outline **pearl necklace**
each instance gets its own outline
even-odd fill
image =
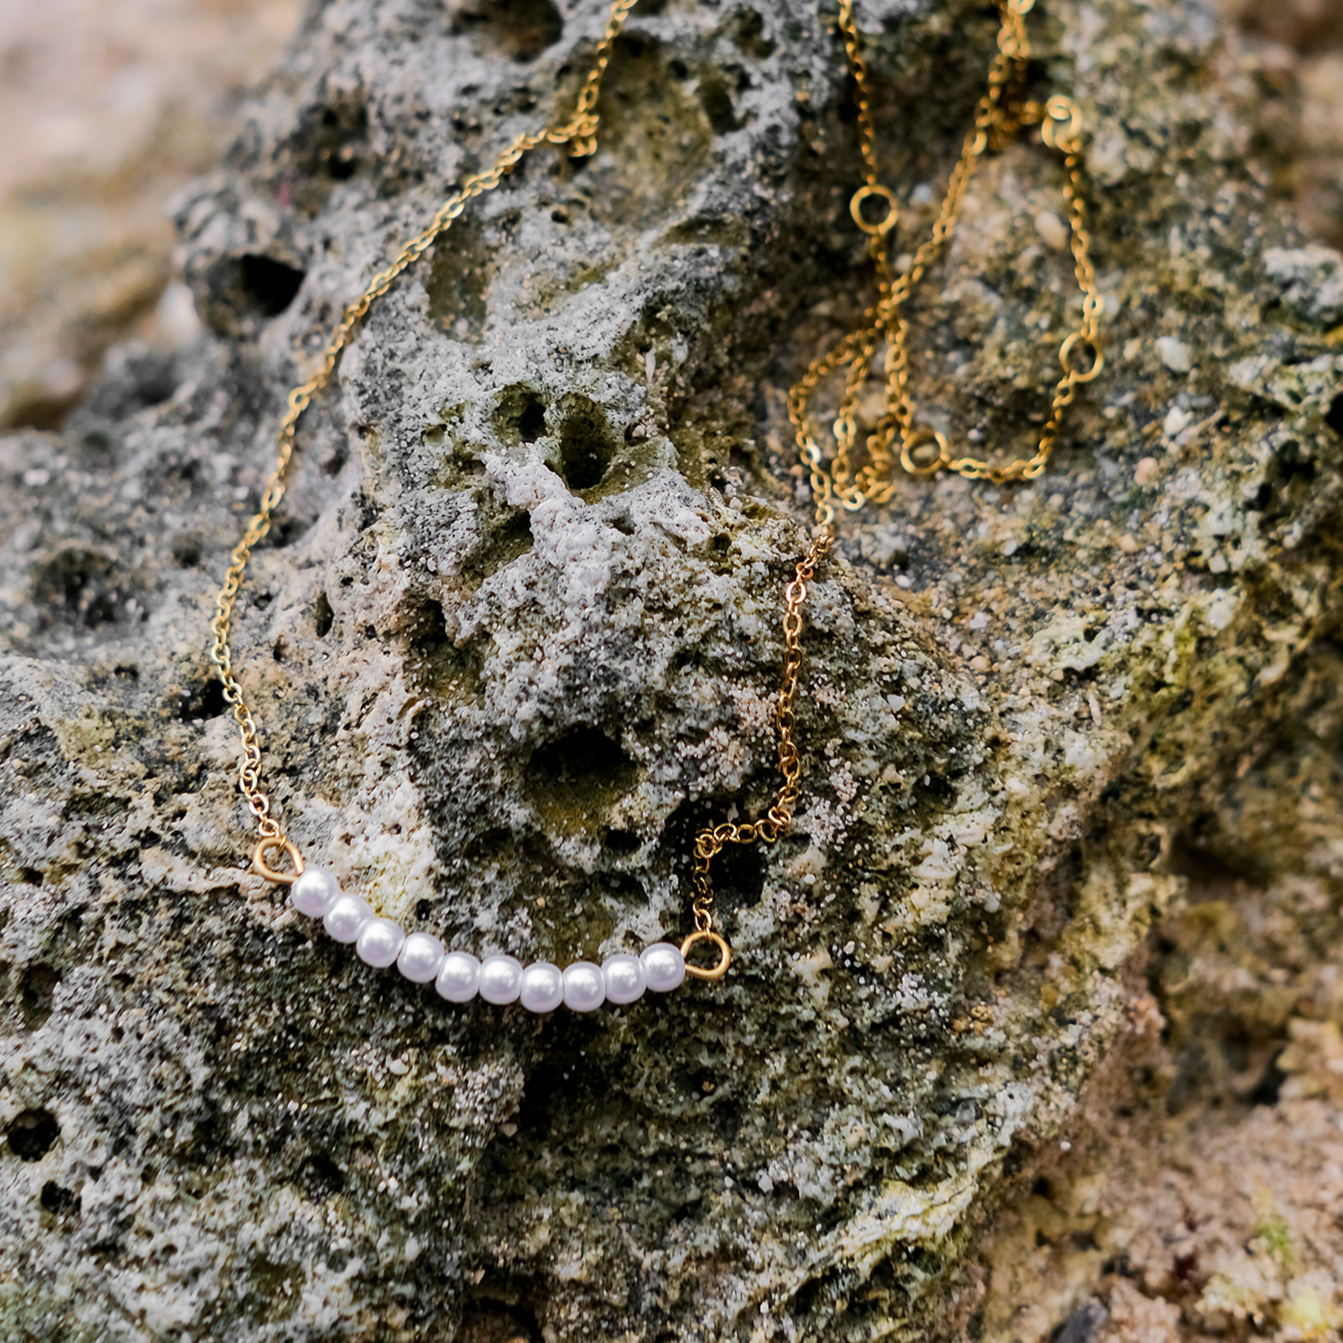
[[[517,136],[486,171],[470,177],[349,307],[325,345],[316,373],[288,395],[288,409],[277,434],[277,458],[258,507],[233,551],[216,603],[211,653],[243,742],[237,781],[262,836],[252,852],[252,869],[269,882],[291,886],[292,905],[310,917],[320,917],[330,937],[353,946],[362,960],[375,967],[397,966],[406,979],[434,985],[447,1001],[521,1002],[529,1010],[548,1013],[564,1003],[576,1011],[591,1011],[606,1001],[621,1005],[637,1000],[646,989],[666,994],[689,977],[712,981],[724,976],[732,959],[728,943],[713,927],[710,863],[727,843],[772,842],[789,829],[800,792],[800,760],[793,738],[793,706],[801,663],[802,604],[817,563],[829,545],[828,533],[814,540],[786,592],[784,630],[787,653],[776,716],[782,784],[766,816],[750,824],[722,824],[700,832],[695,838],[692,913],[695,929],[680,946],[657,941],[637,957],[619,952],[599,965],[582,959],[563,969],[547,961],[525,966],[513,956],[495,953],[481,960],[466,951],[449,951],[431,933],[407,933],[396,921],[378,915],[364,898],[343,892],[333,873],[305,866],[298,846],[286,836],[261,785],[261,746],[256,722],[234,671],[231,643],[234,609],[253,548],[266,536],[286,489],[298,422],[313,399],[330,383],[340,358],[372,306],[463,212],[472,199],[496,188],[526,154],[544,144],[564,145],[574,158],[596,152],[597,96],[618,35],[637,0],[612,0],[604,33],[568,121]],[[699,945],[718,956],[710,967],[693,963],[689,954]],[[279,854],[288,860],[288,868],[275,867]]]
[[[253,547],[265,536],[285,491],[297,424],[312,400],[331,381],[340,357],[374,303],[428,250],[474,198],[496,188],[528,152],[544,144],[566,145],[573,158],[596,152],[597,96],[617,38],[636,0],[612,0],[604,34],[568,121],[516,137],[487,171],[471,177],[348,308],[326,345],[316,374],[291,391],[277,441],[277,460],[258,508],[236,547],[216,602],[211,653],[243,739],[238,781],[262,835],[252,854],[253,870],[270,882],[291,885],[291,903],[372,967],[396,967],[411,982],[430,983],[447,1002],[516,1003],[542,1014],[564,1005],[579,1012],[635,1002],[646,990],[665,994],[690,977],[714,981],[727,973],[731,948],[713,927],[710,864],[727,844],[774,843],[789,830],[801,792],[801,762],[794,740],[804,602],[817,567],[833,542],[837,505],[851,512],[892,498],[895,459],[909,475],[928,477],[944,470],[1001,484],[1040,476],[1053,450],[1064,413],[1079,388],[1101,373],[1100,311],[1082,191],[1081,113],[1071,99],[1055,95],[1042,105],[1025,98],[1030,50],[1024,19],[1035,0],[998,0],[1001,22],[997,52],[933,231],[897,279],[888,251],[899,213],[893,192],[879,181],[870,98],[852,0],[839,0],[839,24],[856,90],[865,182],[850,199],[850,216],[867,236],[880,296],[860,327],[816,359],[788,395],[788,410],[813,490],[816,524],[812,542],[785,591],[783,675],[775,713],[780,784],[773,803],[759,820],[711,826],[695,835],[692,912],[695,930],[679,945],[657,941],[636,956],[622,951],[600,964],[581,959],[562,969],[547,961],[526,965],[511,955],[449,951],[433,934],[406,931],[359,896],[344,893],[333,873],[304,865],[299,849],[282,831],[260,782],[261,749],[255,721],[232,669],[231,628],[236,600]],[[1059,346],[1060,376],[1033,456],[1000,464],[952,455],[946,435],[918,422],[908,384],[908,324],[901,309],[953,230],[975,166],[985,152],[1031,124],[1040,126],[1043,143],[1063,156],[1074,271],[1083,299],[1081,324]],[[856,466],[850,456],[857,441],[856,402],[880,344],[887,346],[887,412],[865,443],[866,463]],[[826,378],[844,369],[844,390],[833,426],[836,449],[828,462],[813,433],[808,400]],[[697,965],[690,954],[702,944],[718,954],[712,967]],[[271,865],[276,853],[288,857],[287,871]]]

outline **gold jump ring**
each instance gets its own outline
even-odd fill
[[[1073,333],[1065,339],[1060,348],[1059,356],[1061,365],[1074,382],[1081,383],[1089,382],[1099,375],[1104,365],[1103,353],[1094,340],[1080,333]],[[1085,344],[1092,351],[1092,362],[1089,368],[1082,370],[1074,367],[1072,360],[1073,352],[1080,343]]]
[[[858,227],[870,235],[881,236],[887,233],[895,226],[898,216],[898,207],[895,197],[889,188],[879,184],[871,184],[861,187],[852,197],[850,203],[851,216]],[[862,207],[870,199],[879,199],[885,203],[886,212],[883,218],[876,222],[869,222],[862,213]]]
[[[695,978],[703,980],[716,980],[722,978],[726,973],[731,961],[731,952],[728,944],[722,936],[712,930],[704,929],[691,934],[682,942],[681,953],[686,965],[686,973]],[[709,941],[719,950],[719,962],[707,970],[691,964],[689,958],[690,952],[696,944],[703,941]]]
[[[949,463],[949,447],[945,436],[940,432],[926,426],[913,429],[904,437],[900,457],[901,463],[906,472],[917,477],[931,476]],[[914,456],[915,452],[927,444],[935,444],[938,450],[937,456],[930,461],[919,462]]]
[[[266,880],[276,884],[289,885],[302,875],[304,866],[301,854],[297,846],[285,837],[265,837],[257,844],[252,854],[252,866],[254,871]],[[279,850],[288,855],[294,866],[293,872],[283,872],[271,867],[266,860],[266,853]]]

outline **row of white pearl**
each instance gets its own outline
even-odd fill
[[[378,916],[364,898],[343,892],[334,874],[319,868],[307,868],[290,886],[291,904],[304,915],[322,919],[325,930],[337,942],[354,945],[357,956],[374,968],[396,965],[402,975],[415,983],[433,982],[439,995],[450,1002],[466,1002],[478,996],[493,1005],[517,1002],[530,1011],[548,1014],[562,1004],[579,1013],[594,1010],[606,1002],[622,1005],[634,1002],[646,991],[668,992],[681,985],[687,973],[682,953],[674,944],[659,942],[648,946],[640,956],[617,952],[600,965],[582,960],[562,969],[546,961],[523,966],[515,957],[501,953],[480,959],[464,951],[447,951],[440,939],[425,933],[407,933],[396,921]]]

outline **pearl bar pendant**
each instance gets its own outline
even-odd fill
[[[449,1002],[464,1003],[478,997],[497,1006],[517,1002],[528,1011],[545,1015],[564,1005],[576,1012],[592,1012],[607,1002],[622,1006],[635,1002],[647,990],[664,994],[680,986],[687,974],[681,950],[673,943],[653,943],[638,956],[623,952],[610,955],[600,966],[590,961],[578,961],[563,969],[547,961],[524,965],[512,955],[494,954],[481,959],[463,950],[447,950],[438,938],[426,933],[408,933],[393,920],[378,916],[364,898],[343,892],[333,873],[310,867],[290,885],[290,902],[299,912],[322,921],[326,932],[337,942],[354,945],[355,953],[370,966],[384,968],[394,965],[408,981],[432,985],[440,997]]]

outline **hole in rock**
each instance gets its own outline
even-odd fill
[[[521,1304],[513,1305],[492,1299],[477,1301],[468,1305],[463,1312],[461,1330],[456,1336],[460,1343],[544,1343],[536,1315]]]
[[[721,891],[735,893],[743,905],[752,905],[758,902],[763,891],[766,868],[766,850],[758,846],[728,845],[714,860],[715,884]]]
[[[455,646],[447,633],[446,618],[443,606],[431,599],[426,599],[413,608],[407,620],[411,644],[418,653],[427,659]]]
[[[9,1150],[23,1161],[38,1161],[53,1145],[59,1136],[59,1127],[55,1118],[48,1110],[38,1108],[21,1111],[10,1123],[6,1137]]]
[[[171,553],[174,564],[182,568],[189,568],[198,566],[201,560],[201,549],[199,539],[195,537],[187,536],[177,539],[173,544]]]
[[[601,826],[612,805],[634,786],[638,768],[613,739],[596,727],[582,725],[533,751],[528,776],[533,800],[551,826],[567,832]]]
[[[469,0],[457,9],[449,30],[455,34],[470,32],[484,43],[503,51],[519,63],[531,61],[559,40],[563,33],[563,18],[552,0]]]
[[[1282,444],[1276,452],[1280,468],[1281,480],[1285,484],[1299,476],[1307,482],[1314,480],[1317,474],[1317,465],[1304,454],[1300,443],[1293,439]]]
[[[578,493],[598,485],[606,475],[616,451],[616,441],[608,419],[600,406],[583,396],[573,395],[563,399],[564,417],[559,436],[559,473],[571,490]]]
[[[181,692],[176,716],[183,722],[196,722],[217,717],[224,713],[228,707],[222,683],[213,676],[192,690]]]
[[[1247,1098],[1252,1105],[1270,1107],[1278,1105],[1282,1087],[1288,1075],[1279,1067],[1276,1056],[1270,1063],[1249,1093]]]
[[[56,1216],[65,1216],[75,1211],[79,1203],[78,1195],[72,1191],[64,1188],[52,1181],[48,1181],[43,1185],[39,1198],[40,1206],[46,1211]]]
[[[124,359],[123,366],[127,384],[125,410],[144,409],[163,404],[171,398],[180,382],[176,361],[170,356],[151,350]]]
[[[318,638],[325,638],[332,628],[334,623],[334,612],[324,591],[319,590],[314,605],[314,617],[315,631]]]
[[[365,101],[360,91],[349,91],[337,96],[336,102],[321,108],[319,115],[308,114],[295,146],[296,164],[302,177],[324,177],[334,181],[348,181],[358,170],[360,148],[368,135],[368,113]]]
[[[546,432],[545,402],[534,389],[524,384],[515,384],[501,391],[493,416],[494,425],[501,438],[512,443],[534,442]]]
[[[411,667],[416,684],[423,690],[455,699],[474,699],[481,693],[486,660],[493,648],[488,636],[479,632],[459,645],[449,636],[443,606],[431,600],[426,600],[410,612],[407,627],[410,641]]]
[[[579,786],[588,781],[613,783],[618,779],[633,772],[634,766],[615,741],[600,729],[584,725],[574,728],[562,738],[538,748],[532,756],[532,770],[555,784]]]
[[[1343,392],[1334,397],[1324,418],[1325,424],[1337,433],[1343,435]]]
[[[291,305],[305,277],[304,272],[275,259],[261,254],[246,254],[239,258],[238,283],[244,305],[249,311],[266,318],[278,316]]]
[[[518,419],[518,432],[523,442],[534,442],[545,432],[545,406],[538,397],[530,397],[526,403]]]
[[[616,855],[628,855],[635,852],[640,844],[639,836],[633,832],[621,829],[609,829],[605,838],[605,846]]]
[[[302,537],[313,524],[313,519],[287,515],[272,523],[269,535],[271,546],[278,549],[289,546]]]
[[[338,1194],[344,1189],[346,1182],[344,1174],[334,1160],[324,1153],[317,1153],[305,1160],[299,1168],[297,1182],[306,1195],[313,1201],[319,1202]]]
[[[61,618],[70,623],[91,628],[116,620],[118,616],[127,613],[129,593],[117,584],[113,562],[106,556],[81,548],[73,547],[61,551],[40,568],[35,579],[32,598],[52,616]]]
[[[701,105],[715,134],[721,135],[740,128],[728,87],[721,75],[714,73],[704,76],[699,83],[698,94]]]
[[[745,7],[736,11],[734,15],[736,31],[732,39],[740,49],[759,59],[763,59],[773,54],[776,44],[772,39],[764,35],[764,22],[760,13],[753,8]]]
[[[36,963],[26,967],[22,977],[20,993],[20,1009],[25,1024],[29,1030],[37,1029],[49,1019],[53,1010],[55,988],[60,981],[60,976],[54,967],[43,963]]]

